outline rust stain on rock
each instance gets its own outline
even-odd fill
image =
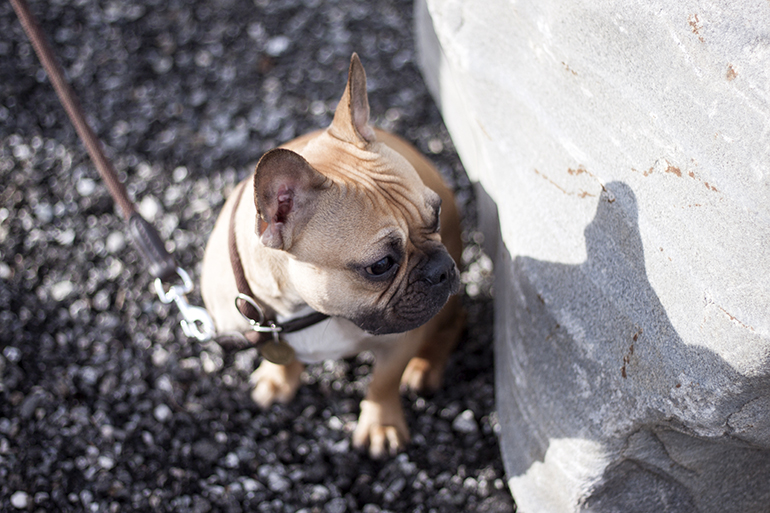
[[[539,171],[539,170],[535,168],[534,171],[538,176],[540,176],[546,180],[558,189],[559,189],[562,193],[567,194],[569,193],[563,188],[547,176]]]
[[[578,176],[582,174],[586,174],[598,183],[601,188],[603,193],[606,193],[608,202],[612,204],[615,200],[614,196],[608,191],[600,179],[595,175],[586,169],[586,167],[581,164],[576,169],[568,168],[568,174],[574,176]],[[594,197],[595,195],[582,190],[578,197],[584,198],[587,197]]]
[[[566,63],[562,61],[561,63],[567,71],[571,72],[572,74],[576,76],[578,75],[577,72],[570,68],[570,66]]]
[[[576,196],[582,199],[588,197],[595,197],[596,195],[588,192],[582,189],[577,192],[572,192],[567,190],[561,186],[549,177],[537,169],[533,169],[535,173],[543,178],[566,195],[571,196]],[[582,172],[587,172],[584,167]],[[569,170],[570,174],[572,174],[571,171],[573,170]]]
[[[652,167],[647,170],[641,172],[641,174],[645,177],[649,176],[653,172],[653,168]],[[633,167],[632,166],[631,171],[635,173],[640,173],[640,171],[637,169]]]
[[[657,171],[660,172],[661,170],[666,173],[674,175],[678,177],[683,177],[683,172],[681,168],[672,164],[666,159],[661,159],[655,162],[655,165],[646,170],[640,172],[645,177],[650,176]],[[717,188],[710,183],[706,182],[692,171],[685,171],[687,176],[704,184],[708,190],[715,192],[721,192]],[[635,173],[640,173],[638,169],[632,167],[631,171]],[[572,174],[576,173],[575,170],[570,169],[570,173]],[[696,166],[697,166],[697,162],[693,159],[691,159]]]
[[[624,379],[628,378],[627,377],[627,367],[630,362],[631,355],[633,354],[633,344],[629,349],[629,353],[627,354],[623,357],[623,364],[621,370],[621,374]]]
[[[478,118],[476,118],[476,121],[483,134],[491,141],[492,141],[492,139],[488,132],[486,130],[484,126]]]
[[[699,19],[697,14],[693,14],[688,17],[688,22],[694,34],[697,35],[700,42],[705,42],[704,38],[701,36],[699,32],[702,27],[702,24]]]
[[[726,315],[728,316],[731,321],[735,322],[742,327],[750,331],[754,332],[755,330],[754,328],[750,326],[745,324],[738,319],[727,311],[726,309],[719,305],[714,305]]]
[[[643,328],[638,327],[637,331],[632,337],[633,341],[630,345],[626,353],[623,358],[623,364],[621,368],[621,374],[624,379],[628,378],[627,367],[631,362],[631,358],[634,354],[635,350],[635,345],[638,341],[639,337],[643,332]]]

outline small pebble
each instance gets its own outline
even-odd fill
[[[164,423],[168,421],[173,417],[173,413],[169,406],[165,404],[159,404],[154,408],[153,413],[154,417],[160,422]]]
[[[74,290],[74,286],[72,282],[68,280],[64,280],[55,284],[51,287],[51,296],[56,302],[61,301],[68,297]]]
[[[11,505],[17,509],[27,509],[29,502],[29,496],[26,492],[22,491],[16,491],[11,497]]]
[[[137,206],[139,213],[149,222],[153,222],[160,212],[161,208],[159,201],[151,195],[143,197]]]
[[[126,243],[126,237],[122,232],[118,231],[114,231],[107,237],[106,244],[106,248],[109,253],[118,253],[125,247]]]
[[[89,178],[82,178],[76,183],[76,188],[78,192],[81,196],[87,197],[92,195],[96,188],[96,183],[93,179]]]
[[[193,453],[198,457],[207,462],[212,463],[218,459],[221,453],[220,446],[209,440],[206,439],[197,441],[193,445]]]
[[[115,460],[112,458],[108,456],[102,455],[103,456],[99,456],[98,461],[99,464],[103,469],[108,470],[112,469],[115,465]]]
[[[268,40],[266,51],[270,56],[276,57],[286,52],[291,44],[291,40],[285,36],[277,36]]]
[[[291,486],[291,482],[286,478],[282,476],[277,473],[272,473],[268,475],[267,480],[268,488],[272,491],[276,493],[283,493],[289,490]]]
[[[262,488],[259,482],[251,478],[247,478],[242,481],[243,489],[247,492],[254,492]]]
[[[473,412],[469,410],[465,410],[455,418],[452,424],[452,428],[456,431],[466,434],[476,433],[479,428],[474,416]]]
[[[224,464],[228,468],[236,468],[239,466],[240,462],[239,458],[238,458],[237,454],[231,452],[226,455]]]
[[[331,500],[325,505],[324,510],[327,513],[345,513],[347,510],[347,503],[345,499],[341,497],[339,497]]]
[[[8,346],[3,349],[3,354],[9,362],[16,363],[20,361],[22,357],[22,353],[20,349],[14,346]]]
[[[50,204],[46,203],[40,203],[35,206],[34,211],[36,216],[40,222],[45,224],[50,223],[53,219],[53,209]]]

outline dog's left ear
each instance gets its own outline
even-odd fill
[[[375,131],[369,124],[369,115],[370,111],[366,87],[366,77],[364,69],[357,54],[353,53],[350,64],[347,85],[342,97],[336,109],[333,121],[329,129],[330,133],[340,139],[363,147],[375,141]]]
[[[263,244],[270,248],[288,250],[315,211],[315,199],[327,185],[327,179],[310,165],[301,155],[287,149],[277,148],[265,153],[257,164],[254,182],[255,202],[257,209],[257,232]]]

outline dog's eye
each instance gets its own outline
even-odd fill
[[[396,266],[395,260],[390,256],[386,256],[370,266],[366,267],[366,272],[370,275],[376,277],[381,277],[387,273]]]

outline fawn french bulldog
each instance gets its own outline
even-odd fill
[[[291,400],[298,388],[304,364],[350,356],[369,349],[376,355],[373,373],[353,437],[355,447],[367,447],[372,458],[396,453],[410,440],[400,400],[400,384],[421,391],[438,389],[446,362],[464,327],[464,317],[458,296],[459,273],[456,265],[461,253],[459,215],[452,194],[433,167],[418,151],[398,137],[370,126],[365,72],[357,55],[353,53],[345,90],[330,127],[300,137],[262,155],[254,174],[239,184],[223,207],[205,251],[202,273],[202,296],[219,332],[235,331],[248,332],[253,328],[236,305],[245,280],[254,302],[270,314],[278,327],[316,311],[329,317],[298,331],[280,333],[262,347],[283,347],[280,359],[263,360],[252,376],[254,400],[263,407]]]

